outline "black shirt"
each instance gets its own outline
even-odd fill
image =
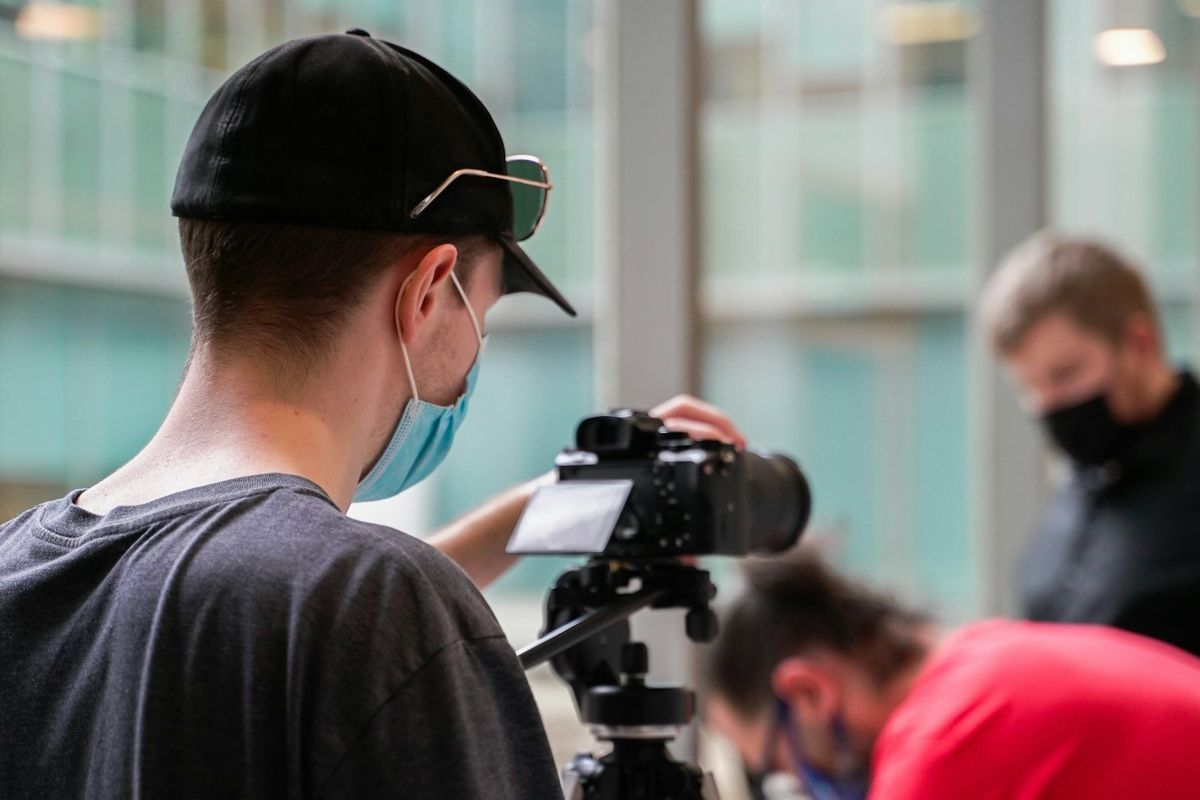
[[[389,528],[347,519],[315,485],[296,476],[268,475],[230,480],[96,516],[73,504],[74,494],[31,510],[0,527],[0,798],[562,798],[545,734],[518,661],[485,602],[463,571],[430,546]]]
[[[1116,460],[1100,467],[1078,468],[1053,501],[1020,563],[1020,589],[1025,615],[1034,620],[1107,624],[1153,637],[1200,655],[1200,388],[1192,374],[1184,372],[1177,391],[1155,420],[1138,430]]]

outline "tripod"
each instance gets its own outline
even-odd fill
[[[564,771],[564,790],[569,800],[716,800],[713,783],[695,764],[673,760],[666,747],[694,717],[695,693],[680,686],[647,686],[649,653],[645,643],[631,641],[628,617],[642,608],[686,608],[685,629],[690,640],[709,642],[717,635],[717,619],[709,605],[716,591],[707,572],[672,560],[618,563],[596,558],[562,573],[546,598],[544,635],[518,654],[526,670],[549,659],[555,672],[572,687],[580,717],[598,739],[612,742],[612,751],[598,758],[589,753],[577,755]]]

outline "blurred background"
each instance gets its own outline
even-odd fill
[[[1045,490],[1044,456],[975,332],[973,299],[983,278],[1006,249],[1043,224],[1107,239],[1143,263],[1165,308],[1170,352],[1187,361],[1200,343],[1197,128],[1200,123],[1200,1],[1190,0],[1002,0],[902,2],[883,0],[261,0],[0,0],[0,519],[99,478],[131,456],[154,433],[181,375],[190,333],[187,291],[168,201],[182,147],[205,100],[229,73],[267,47],[293,36],[361,27],[431,56],[471,86],[492,109],[511,153],[537,153],[549,163],[554,186],[546,223],[527,248],[583,313],[571,321],[533,297],[502,303],[470,418],[444,468],[407,497],[353,511],[422,536],[501,489],[546,471],[582,416],[611,404],[649,403],[686,388],[723,406],[757,444],[797,455],[814,485],[816,523],[843,566],[920,599],[952,622],[1007,610],[1013,554]],[[564,561],[528,559],[488,592],[516,645],[536,634],[542,596]]]

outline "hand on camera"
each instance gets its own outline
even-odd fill
[[[652,416],[662,419],[668,429],[686,432],[695,440],[714,439],[733,444],[739,449],[744,449],[746,445],[745,438],[725,413],[720,408],[687,394],[679,394],[653,408],[650,412]],[[698,565],[698,559],[692,555],[679,559],[683,563],[692,566]]]
[[[740,449],[744,449],[746,444],[745,438],[725,413],[718,408],[690,395],[680,394],[651,409],[650,414],[661,419],[668,429],[685,432],[695,440],[714,439],[733,444]]]

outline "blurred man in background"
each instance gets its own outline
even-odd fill
[[[1102,623],[1153,636],[1200,655],[1200,389],[1190,371],[1178,371],[1167,362],[1159,313],[1137,268],[1112,250],[1092,242],[1067,240],[1044,231],[1018,247],[997,269],[983,295],[983,320],[994,347],[1017,386],[1025,409],[1041,422],[1050,441],[1070,460],[1071,470],[1027,547],[1018,569],[1022,613],[1035,620]]]
[[[520,664],[479,591],[511,563],[503,548],[532,488],[521,487],[446,528],[428,545],[392,529],[348,519],[350,502],[391,497],[427,477],[446,455],[467,410],[484,350],[487,314],[505,292],[534,291],[575,312],[517,243],[538,228],[550,183],[539,161],[508,158],[493,120],[477,97],[444,70],[415,53],[356,31],[289,41],[235,72],[208,102],[187,144],[173,199],[193,302],[193,337],[187,370],[168,417],[141,453],[98,484],[28,511],[0,528],[0,744],[0,797],[562,798],[548,744]],[[688,397],[655,410],[676,428],[741,441],[726,418]]]
[[[1200,791],[1200,764],[1193,752],[1200,735],[1200,659],[1155,640],[1100,626],[991,621],[973,624],[937,642],[925,617],[838,575],[803,546],[788,556],[749,565],[745,590],[729,608],[712,655],[707,720],[736,743],[754,784],[771,788],[758,796],[845,800],[867,795],[885,800],[947,800],[1032,797],[1067,800],[1091,797],[1185,797]],[[777,771],[796,777],[793,793],[763,777]]]

